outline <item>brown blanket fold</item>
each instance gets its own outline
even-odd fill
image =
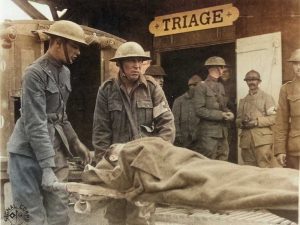
[[[102,182],[106,186],[117,190],[123,193],[131,200],[140,200],[170,204],[184,205],[215,210],[244,209],[261,208],[297,210],[298,204],[299,171],[295,170],[282,168],[261,168],[249,166],[242,166],[222,161],[212,160],[208,159],[200,154],[183,148],[177,147],[159,138],[151,137],[140,139],[126,143],[119,153],[117,162],[111,162],[105,158],[100,161],[94,169],[84,172],[83,179],[89,182],[89,180]]]

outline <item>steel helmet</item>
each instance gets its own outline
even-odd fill
[[[84,31],[81,27],[81,26],[73,22],[65,20],[61,20],[53,23],[47,31],[42,31],[46,34],[51,36],[52,35],[65,38],[66,39],[70,40],[83,44],[87,45],[86,41],[85,40],[85,35]]]
[[[199,75],[196,74],[192,76],[188,81],[188,86],[195,85],[196,85],[203,80],[201,78]]]
[[[216,56],[211,56],[213,57],[209,57],[205,62],[204,65],[207,66],[227,66],[227,64],[226,64],[224,59],[220,57]]]
[[[249,70],[251,71],[247,72],[245,76],[244,81],[251,80],[257,80],[261,81],[261,80],[259,72],[258,72],[255,70]]]
[[[300,49],[298,49],[294,51],[291,56],[288,60],[288,62],[300,62]]]
[[[121,59],[127,59],[125,58],[135,57],[140,58],[143,60],[147,60],[152,59],[148,56],[147,56],[142,46],[135,42],[127,42],[120,45],[117,50],[114,57],[109,60],[115,62]]]
[[[164,70],[160,65],[152,65],[148,67],[145,72],[145,75],[156,76],[165,76],[167,75]]]

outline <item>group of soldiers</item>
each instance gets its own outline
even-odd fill
[[[45,32],[50,38],[49,48],[45,54],[27,67],[23,76],[21,106],[21,115],[16,124],[7,146],[9,154],[9,173],[14,203],[24,205],[29,213],[29,224],[40,225],[46,221],[50,225],[65,225],[69,223],[68,210],[68,194],[60,190],[56,190],[53,184],[58,181],[66,181],[68,174],[67,158],[76,155],[80,156],[85,163],[91,163],[92,159],[89,150],[79,139],[68,120],[66,109],[68,97],[71,91],[70,78],[70,72],[66,65],[73,63],[80,54],[80,45],[85,45],[84,32],[80,26],[70,21],[57,21]],[[159,83],[149,75],[162,73],[159,67],[151,66],[144,76],[141,72],[142,62],[151,58],[145,54],[144,50],[137,42],[127,42],[120,45],[111,61],[116,63],[119,69],[118,74],[108,79],[100,86],[97,96],[95,108],[92,140],[95,152],[95,159],[98,163],[104,156],[112,164],[117,161],[119,157],[112,157],[107,153],[111,145],[118,143],[125,143],[142,137],[155,136],[171,143],[176,142],[198,151],[209,158],[227,160],[228,156],[227,128],[226,123],[234,120],[234,114],[227,108],[224,87],[218,80],[226,69],[226,62],[221,57],[212,57],[206,60],[205,65],[208,69],[209,75],[203,83],[196,75],[189,80],[189,91],[176,102],[173,107],[190,112],[181,118],[181,125],[175,128],[174,117],[161,86],[164,83]],[[293,157],[299,160],[299,144],[298,137],[300,130],[297,119],[300,114],[299,108],[299,91],[298,84],[300,76],[300,61],[299,54],[292,60],[296,75],[296,80],[283,86],[280,96],[279,109],[277,110],[278,124],[282,124],[286,127],[278,131],[278,142],[285,141],[287,136],[296,139],[287,146],[292,153],[285,148],[279,148],[277,152],[283,162]],[[253,135],[256,130],[271,133],[270,127],[274,122],[274,101],[261,90],[249,91],[249,96],[243,99],[242,108],[237,119],[245,135]],[[137,204],[124,200],[111,200],[107,207],[105,215],[110,225],[122,225],[129,224],[134,225],[153,224],[154,205],[150,203],[146,204]],[[249,145],[243,144],[248,151],[247,155],[249,164],[257,149],[257,143],[270,144],[271,139],[264,138],[264,142],[250,141]],[[259,73],[250,70],[245,79],[250,87],[260,82]],[[191,131],[191,137],[181,133],[179,129],[186,129]],[[199,148],[194,149],[192,141],[196,138],[200,140],[196,143]],[[259,103],[256,107],[250,104],[259,98]],[[285,109],[291,114],[286,115]],[[201,129],[194,129],[197,125]],[[145,217],[145,213],[150,216]]]
[[[262,82],[260,73],[255,70],[251,70],[246,73],[244,80],[249,88],[248,94],[239,101],[236,119],[235,121],[237,128],[241,128],[239,143],[241,150],[241,154],[244,164],[266,168],[279,167],[285,167],[299,169],[300,140],[299,135],[298,109],[300,102],[298,99],[300,92],[298,86],[300,71],[300,51],[298,48],[291,56],[288,61],[292,63],[295,76],[294,80],[288,82],[282,86],[279,97],[278,108],[273,97],[259,88],[260,83]],[[207,59],[204,65],[208,68],[209,73],[205,80],[197,79],[195,88],[193,84],[194,76],[189,80],[189,90],[175,100],[172,109],[175,118],[176,134],[175,145],[188,148],[198,152],[207,157],[213,159],[227,160],[229,151],[228,146],[228,122],[234,120],[234,116],[227,107],[226,96],[227,95],[220,79],[227,65],[221,57],[214,56]]]

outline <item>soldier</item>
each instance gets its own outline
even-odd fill
[[[88,149],[81,143],[67,118],[66,109],[67,101],[71,90],[70,79],[70,71],[64,64],[72,64],[80,54],[80,45],[86,44],[83,29],[75,23],[68,21],[59,21],[51,25],[48,31],[43,32],[50,36],[50,42],[48,51],[27,68],[23,76],[21,104],[21,116],[16,123],[14,130],[8,142],[9,160],[9,173],[14,204],[21,204],[25,206],[29,213],[29,224],[34,225],[43,225],[46,219],[49,225],[66,225],[69,223],[68,210],[68,193],[56,190],[53,185],[57,181],[66,181],[68,174],[68,166],[66,157],[71,157],[75,154],[79,155],[86,162],[90,162],[91,158]]]
[[[207,59],[204,64],[208,69],[208,75],[205,81],[198,84],[195,89],[194,100],[194,104],[196,115],[201,119],[201,128],[199,133],[200,137],[198,149],[202,149],[200,153],[211,159],[228,160],[228,156],[229,150],[227,138],[228,132],[226,122],[234,119],[233,113],[227,108],[227,104],[225,98],[225,93],[223,85],[219,82],[219,78],[221,77],[227,66],[223,58],[216,56],[214,56]]]
[[[245,76],[245,80],[249,88],[249,92],[247,96],[239,101],[239,104],[236,122],[238,128],[242,129],[240,136],[240,141],[241,155],[243,160],[246,165],[251,165],[261,167],[274,167],[274,159],[272,145],[273,147],[273,133],[271,127],[275,122],[276,111],[275,110],[275,103],[272,96],[262,91],[259,87],[261,81],[260,74],[254,70],[250,70]]]
[[[197,84],[202,81],[199,75],[195,74],[188,80],[189,89],[187,92],[175,99],[173,106],[172,111],[174,115],[176,131],[175,145],[197,151],[197,143],[198,139],[197,135],[197,131],[199,128],[200,119],[196,116],[193,103],[194,89]]]
[[[300,155],[300,49],[296,49],[298,50],[294,51],[288,61],[292,63],[293,70],[295,76],[293,80],[288,82],[281,87],[279,98],[278,108],[276,120],[275,133],[275,146],[274,150],[278,160],[281,165],[285,165],[289,168],[299,169]]]
[[[146,69],[145,74],[146,75],[152,76],[158,84],[162,87],[163,87],[164,81],[164,76],[166,76],[167,75],[164,70],[160,65],[152,65],[150,66]]]
[[[175,137],[175,128],[173,115],[168,105],[166,98],[162,89],[152,77],[141,74],[141,67],[143,60],[150,59],[145,54],[144,50],[137,42],[126,42],[118,48],[115,55],[111,60],[116,63],[119,68],[118,76],[107,80],[99,89],[97,97],[94,115],[93,134],[93,143],[95,150],[96,157],[99,161],[108,151],[111,144],[118,143],[123,143],[149,135],[157,136],[169,142],[173,142]],[[146,216],[154,213],[154,206],[143,204],[138,207],[134,203],[123,200],[114,200],[112,199],[107,207],[105,218],[106,217],[110,225],[117,224],[137,224],[141,225],[146,224],[153,224],[153,216]],[[108,158],[112,164],[118,159]]]

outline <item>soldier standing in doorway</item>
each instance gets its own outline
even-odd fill
[[[207,59],[204,64],[207,68],[209,73],[205,81],[200,83],[195,89],[194,104],[196,115],[201,119],[201,128],[199,134],[200,136],[199,147],[198,147],[203,155],[211,159],[228,160],[229,147],[227,138],[228,134],[227,126],[226,122],[234,120],[234,114],[228,109],[225,94],[224,87],[219,80],[227,66],[224,59],[218,56],[214,56]]]
[[[254,70],[250,70],[245,76],[245,80],[249,88],[249,92],[246,97],[240,100],[238,110],[236,122],[238,128],[242,129],[240,136],[240,141],[241,155],[243,160],[246,165],[251,165],[261,167],[273,167],[275,160],[272,147],[273,147],[273,132],[271,127],[275,122],[276,113],[275,108],[275,103],[273,97],[260,89],[259,85],[261,82],[260,74]]]
[[[288,82],[282,86],[280,91],[278,107],[276,120],[275,133],[275,149],[274,147],[275,154],[280,164],[289,168],[299,169],[300,157],[300,49],[296,49],[298,50],[294,51],[288,61],[292,63],[293,71],[295,76],[293,80]]]
[[[141,67],[143,60],[147,60],[150,58],[145,55],[144,49],[136,42],[126,42],[118,48],[115,55],[111,60],[116,63],[119,68],[118,76],[107,80],[99,89],[97,97],[94,115],[93,134],[93,143],[97,160],[99,160],[103,157],[107,157],[113,165],[117,158],[109,157],[109,149],[112,144],[119,143],[123,143],[149,135],[160,137],[166,141],[173,142],[175,137],[175,131],[174,118],[162,89],[156,81],[152,77],[141,74]],[[154,224],[153,216],[155,208],[153,203],[144,203],[139,205],[125,200],[111,200],[107,207],[105,217],[107,218],[110,225],[121,225],[130,224],[143,225]]]
[[[172,111],[174,115],[176,131],[175,145],[180,147],[184,147],[198,152],[197,147],[198,138],[197,131],[201,128],[199,123],[200,121],[199,117],[196,116],[194,106],[193,100],[194,96],[194,89],[197,85],[202,80],[198,74],[194,74],[188,81],[188,85],[189,89],[187,92],[175,99],[173,104]]]
[[[79,155],[86,163],[90,163],[91,159],[88,149],[81,143],[67,118],[66,111],[67,100],[71,90],[70,77],[70,71],[64,64],[72,64],[80,54],[80,45],[86,44],[84,30],[78,25],[69,21],[56,21],[45,33],[50,36],[50,42],[48,51],[27,68],[23,76],[22,85],[21,108],[21,116],[18,120],[8,143],[9,159],[9,173],[14,204],[21,204],[25,206],[29,213],[29,225],[40,225],[44,224],[46,219],[48,225],[66,225],[69,223],[68,210],[68,193],[54,189],[55,182],[60,181],[66,181],[68,176],[68,170],[67,157],[71,157],[75,154]]]
[[[152,65],[148,67],[145,72],[145,75],[152,76],[159,85],[163,88],[164,81],[164,77],[167,75],[164,70],[160,65]]]

